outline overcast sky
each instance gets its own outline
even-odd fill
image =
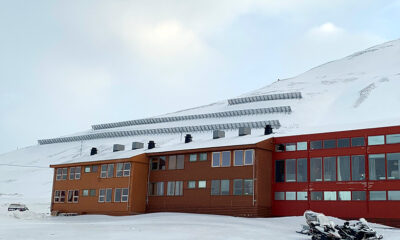
[[[56,137],[88,129],[93,124],[144,118],[206,104],[233,97],[264,86],[280,78],[292,77],[320,64],[346,56],[356,51],[400,37],[400,1],[370,0],[341,0],[331,1],[311,0],[237,1],[233,0],[169,1],[165,0],[155,1],[106,1],[96,0],[34,1],[0,0],[0,153],[35,144],[38,139]]]

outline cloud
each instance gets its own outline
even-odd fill
[[[312,28],[307,34],[310,36],[307,36],[311,38],[316,37],[330,37],[340,35],[344,33],[344,31],[342,28],[338,27],[332,23],[331,22],[327,22],[317,27]]]

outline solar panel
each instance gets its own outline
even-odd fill
[[[228,100],[228,104],[231,105],[241,104],[246,103],[262,101],[276,100],[287,99],[301,99],[302,97],[301,92],[293,92],[289,93],[282,93],[276,94],[262,95],[247,97],[238,98],[230,99]]]

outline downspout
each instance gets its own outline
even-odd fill
[[[253,194],[252,194],[253,196],[253,206],[255,206],[255,167],[256,161],[255,152],[255,148],[253,151],[253,182],[252,186],[253,184],[252,188],[253,186],[253,192],[252,190]]]
[[[151,163],[149,158],[148,160],[149,164],[147,165],[149,166],[148,169],[148,174],[147,183],[146,198],[146,206],[148,206],[149,200],[149,185],[150,177],[150,173]]]
[[[127,210],[129,214],[130,211],[130,199],[133,198],[133,192],[131,188],[131,176],[133,172],[133,162],[129,162],[131,163],[130,175],[129,176],[128,191],[129,194],[127,204]],[[123,167],[124,169],[124,166]]]

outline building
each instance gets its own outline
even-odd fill
[[[361,217],[396,226],[400,225],[400,132],[400,126],[385,127],[288,136],[268,135],[249,135],[215,139],[211,138],[207,141],[183,143],[176,145],[145,149],[139,149],[116,152],[74,160],[74,162],[50,166],[55,168],[53,191],[52,211],[63,212],[72,212],[80,214],[93,213],[120,215],[167,211],[220,214],[237,216],[260,217],[301,215],[305,210],[309,209],[345,219],[353,219]]]

